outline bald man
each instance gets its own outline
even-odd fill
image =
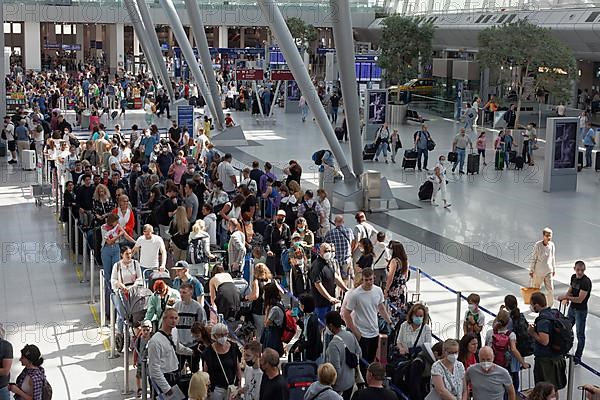
[[[165,267],[167,256],[165,245],[163,240],[160,236],[153,234],[153,226],[147,223],[143,228],[143,234],[136,241],[135,245],[132,250],[132,257],[139,249],[140,253],[140,264],[143,270],[148,269],[160,269],[160,271],[165,271]],[[159,254],[161,255],[159,263]]]
[[[485,346],[479,350],[479,363],[472,365],[466,372],[466,381],[472,385],[473,399],[502,400],[505,398],[505,392],[508,396],[508,400],[516,400],[516,393],[512,381],[511,376],[506,369],[498,365],[494,364],[494,352],[491,347]]]

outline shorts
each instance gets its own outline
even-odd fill
[[[16,141],[12,140],[7,142],[7,146],[9,151],[16,151]]]

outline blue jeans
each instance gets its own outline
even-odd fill
[[[8,386],[6,386],[1,388],[0,389],[0,400],[10,400],[10,396],[8,388]]]
[[[577,310],[570,306],[567,316],[576,329],[577,345],[575,356],[576,359],[581,359],[582,355],[585,345],[585,330],[587,315],[587,310]]]
[[[126,314],[124,305],[122,300],[120,296],[113,292],[110,297],[112,302],[115,306],[116,311],[117,329],[117,333],[123,333],[124,322],[125,314]]]
[[[108,301],[104,301],[106,305],[105,310],[106,315],[109,316],[110,314],[110,303],[108,300],[112,294],[110,279],[111,281],[112,269],[114,264],[120,260],[120,248],[118,244],[111,245],[106,245],[102,247],[101,252],[101,256],[105,280],[105,299]]]
[[[334,124],[337,123],[338,109],[338,107],[331,107],[331,115],[332,121]]]
[[[417,148],[417,166],[420,171],[421,169],[421,156],[423,156],[423,162],[422,166],[425,170],[427,168],[428,158],[428,149],[423,149]]]
[[[592,151],[594,147],[594,145],[586,145],[585,148],[585,167],[587,168],[591,168],[592,164]]]
[[[325,323],[325,317],[327,313],[331,311],[331,306],[328,306],[324,307],[316,307],[315,309],[315,313],[321,322]]]
[[[381,141],[377,149],[375,156],[377,159],[382,152],[384,157],[387,161],[388,146],[388,142]]]
[[[458,164],[459,166],[459,170],[460,172],[464,172],[464,168],[463,170],[464,165],[466,150],[464,149],[456,148],[457,158],[453,166],[452,171],[456,171],[455,170]]]

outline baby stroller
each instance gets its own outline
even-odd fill
[[[125,312],[124,319],[127,324],[134,327],[138,322],[141,323],[144,319],[147,309],[149,298],[153,294],[151,290],[142,286],[131,286],[126,294],[121,294]]]

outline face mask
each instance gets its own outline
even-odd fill
[[[227,342],[227,337],[220,337],[217,339],[217,343],[221,344],[222,345],[226,344]]]
[[[304,260],[301,259],[297,261],[297,266],[299,267],[303,267],[304,265]]]
[[[537,313],[537,312],[534,307],[534,306],[530,304],[530,305],[529,307],[531,312],[536,313]]]
[[[448,362],[452,363],[452,364],[456,362],[457,360],[457,354],[448,354],[446,358]]]
[[[293,243],[295,247],[301,247],[302,245],[302,243],[300,242],[295,242]]]
[[[470,304],[469,303],[468,308],[471,313],[473,313],[477,310],[477,306],[474,304]]]
[[[329,261],[333,259],[334,254],[332,252],[328,252],[324,254],[323,257],[326,261]]]
[[[181,165],[182,163],[182,161],[181,160],[177,160],[176,163],[177,165]]]
[[[482,369],[487,372],[488,371],[492,368],[493,364],[493,362],[485,361],[487,362],[480,362]]]
[[[304,232],[305,230],[305,228],[303,227],[298,227],[297,230],[299,232]]]
[[[282,223],[283,225],[284,219],[280,218],[279,218],[276,219],[277,224],[281,225]]]
[[[413,323],[416,325],[420,326],[423,322],[423,317],[413,317]]]
[[[255,360],[253,359],[249,360],[247,360],[246,363],[247,366],[252,367],[255,365]]]

